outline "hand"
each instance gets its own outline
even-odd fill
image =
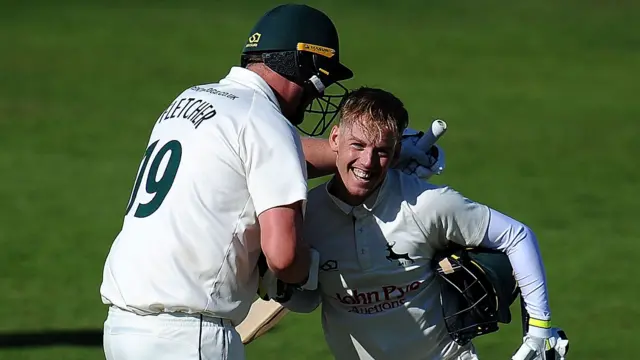
[[[540,328],[529,324],[529,330],[527,334],[523,339],[523,343],[513,356],[511,360],[565,360],[569,347],[569,342],[568,338],[563,330],[559,328]]]
[[[307,280],[305,283],[300,285],[288,284],[277,278],[273,272],[269,269],[265,256],[261,253],[257,264],[259,273],[258,294],[260,298],[266,301],[272,299],[277,302],[283,303],[289,301],[295,289],[306,290],[313,290],[317,289],[318,283],[318,278],[320,255],[317,250],[310,248],[311,263]]]
[[[399,162],[393,167],[399,169],[408,174],[414,174],[425,180],[429,179],[432,175],[438,175],[443,172],[445,165],[445,157],[444,150],[437,145],[433,146],[426,152],[415,145],[424,133],[408,128],[403,132],[402,139],[402,145]]]
[[[282,303],[290,300],[294,286],[289,284],[287,284],[277,278],[273,272],[269,269],[266,261],[266,257],[261,253],[258,261],[259,279],[257,292],[261,299],[267,301],[273,299],[274,301]]]

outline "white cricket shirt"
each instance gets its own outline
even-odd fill
[[[443,321],[439,297],[440,291],[430,264],[434,253],[446,246],[447,241],[476,246],[482,241],[489,222],[489,207],[469,201],[451,188],[436,186],[396,170],[390,170],[379,190],[362,205],[351,207],[328,193],[329,184],[310,190],[305,221],[305,239],[321,254],[319,279],[322,307],[322,321],[326,340],[336,359],[392,359],[412,360],[437,359],[455,354],[462,350],[449,336]]]
[[[139,314],[182,311],[230,319],[236,325],[244,319],[256,294],[258,276],[256,265],[260,250],[260,231],[256,216],[270,208],[307,199],[306,165],[300,139],[294,126],[282,115],[275,95],[263,79],[248,69],[234,67],[227,76],[218,83],[190,87],[180,94],[159,117],[151,133],[145,157],[141,162],[128,211],[125,216],[122,229],[115,239],[105,263],[101,291],[102,301]]]

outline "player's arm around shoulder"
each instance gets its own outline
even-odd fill
[[[310,179],[316,178],[333,174],[336,170],[335,153],[330,147],[328,139],[323,138],[303,137],[301,140],[306,161],[308,174]]]
[[[269,267],[278,278],[287,283],[297,284],[306,282],[310,261],[309,248],[302,240],[302,219],[307,193],[306,170],[299,137],[295,130],[279,112],[275,111],[271,103],[255,98],[239,137],[240,155],[245,170],[247,187],[257,214],[261,230],[261,246]]]

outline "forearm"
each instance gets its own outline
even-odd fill
[[[336,156],[330,147],[327,139],[319,138],[303,137],[302,140],[304,154],[307,165],[308,176],[310,179],[333,174],[336,170]]]
[[[261,229],[261,247],[269,269],[283,282],[293,284],[302,284],[307,281],[311,257],[309,245],[303,241],[301,231],[303,224],[301,202],[297,202],[293,204],[272,208],[260,214],[258,218]]]
[[[551,315],[544,267],[536,238],[533,232],[525,225],[491,208],[489,226],[485,238],[480,246],[499,250],[505,252],[508,256],[523,297],[527,311],[532,318],[542,320],[549,320]]]
[[[294,254],[282,254],[282,248],[278,249],[276,248],[267,250],[263,248],[269,269],[275,274],[277,278],[286,283],[291,284],[303,284],[307,281],[309,274],[309,265],[311,261],[309,250],[309,248],[306,243],[299,241],[293,253]]]

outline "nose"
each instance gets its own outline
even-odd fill
[[[360,158],[360,162],[362,166],[370,169],[373,166],[375,153],[372,149],[364,149],[366,150],[362,152],[362,154]]]

